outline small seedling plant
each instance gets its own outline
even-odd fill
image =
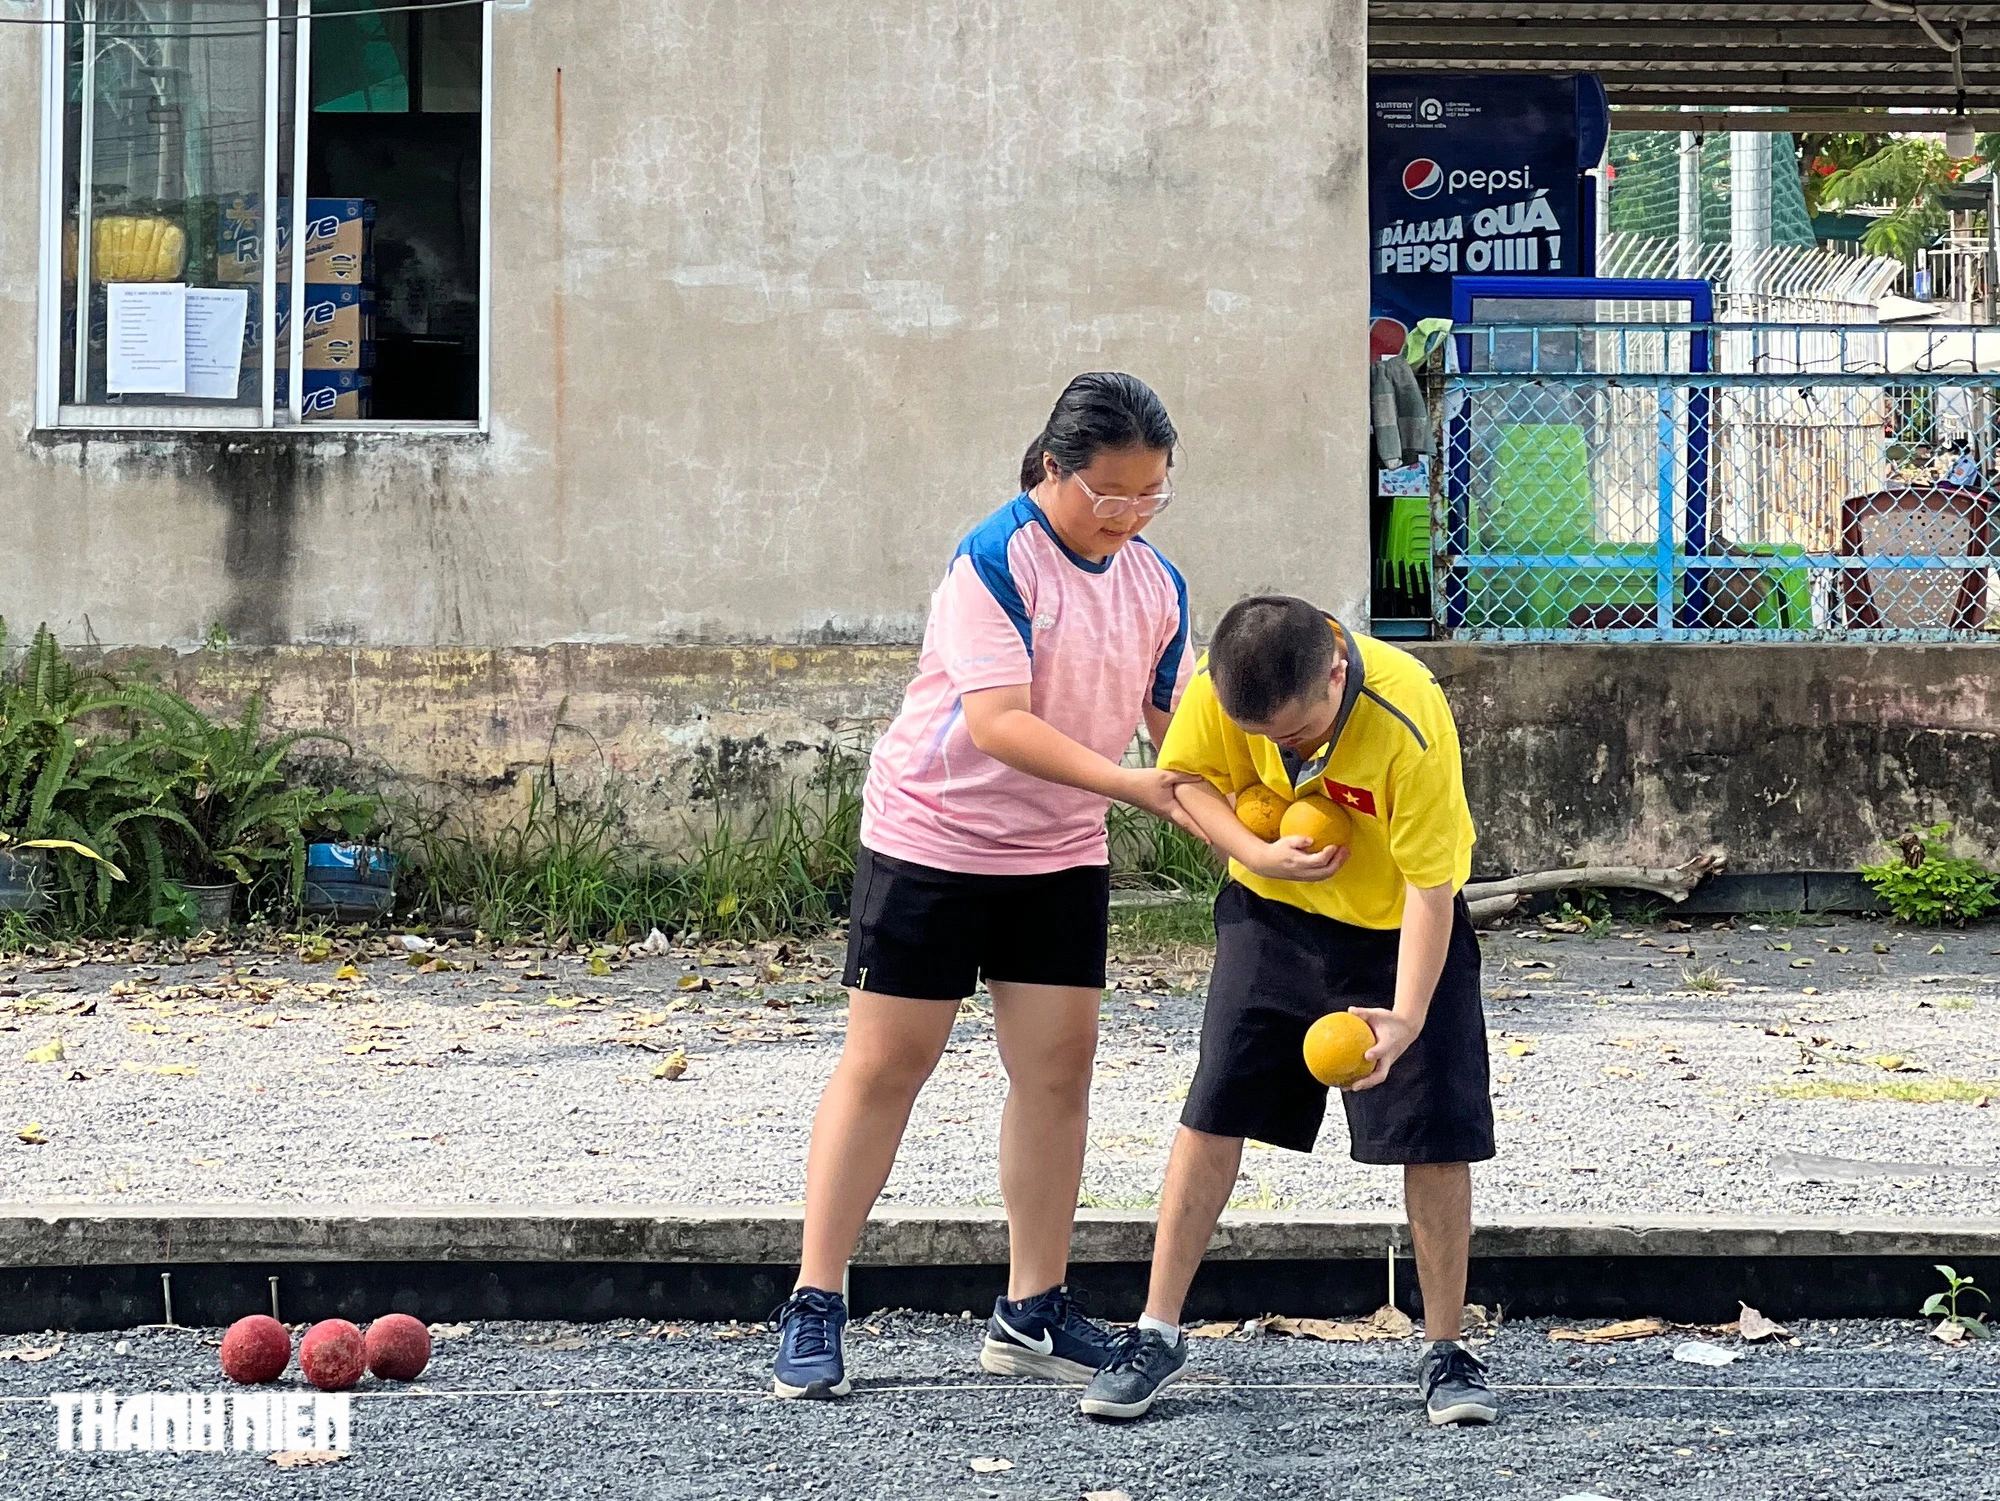
[[[1998,877],[1977,860],[1952,856],[1947,843],[1951,825],[1941,822],[1924,829],[1913,829],[1892,847],[1899,853],[1880,864],[1861,867],[1861,878],[1888,904],[1898,921],[1929,926],[1977,920],[2000,904],[1995,888]]]
[[[1947,1281],[1947,1290],[1932,1294],[1923,1305],[1920,1313],[1924,1318],[1940,1320],[1942,1324],[1955,1325],[1972,1338],[1989,1338],[1995,1333],[1985,1322],[1984,1316],[1960,1310],[1961,1297],[1975,1297],[1990,1307],[1990,1300],[1984,1292],[1976,1287],[1972,1277],[1958,1275],[1953,1267],[1937,1263],[1936,1269]]]

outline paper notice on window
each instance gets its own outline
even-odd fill
[[[234,399],[239,395],[249,294],[247,289],[189,289],[186,294],[185,325],[186,395],[200,398]]]
[[[110,394],[184,394],[187,382],[186,337],[187,287],[178,283],[108,283],[107,288],[107,389]]]

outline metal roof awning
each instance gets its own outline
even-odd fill
[[[1977,116],[1976,129],[2000,129],[2000,0],[1968,0],[1932,6],[1900,0],[1856,0],[1804,5],[1743,3],[1739,0],[1683,0],[1679,3],[1591,3],[1585,0],[1369,0],[1368,58],[1371,71],[1597,73],[1615,109],[1780,108],[1825,119],[1787,129],[1852,129],[1862,110],[1915,107],[1944,115],[1961,108]],[[1679,119],[1670,125],[1613,120],[1624,128],[1701,128]],[[1939,124],[1898,123],[1900,129],[1942,129]],[[1711,129],[1745,128],[1737,123],[1706,126]]]

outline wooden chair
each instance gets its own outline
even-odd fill
[[[1843,500],[1839,552],[1849,556],[1904,557],[1944,556],[1985,557],[1994,554],[1996,497],[1987,490],[1938,483],[1889,488]],[[1839,589],[1847,626],[1865,630],[1980,630],[1987,620],[1988,569],[1854,568],[1842,570]]]

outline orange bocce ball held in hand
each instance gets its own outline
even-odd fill
[[[1330,1087],[1346,1087],[1366,1077],[1375,1070],[1365,1054],[1375,1043],[1374,1034],[1366,1021],[1348,1011],[1336,1011],[1321,1017],[1309,1028],[1304,1041],[1304,1058],[1308,1069],[1317,1081]]]
[[[1279,838],[1281,823],[1290,805],[1284,797],[1259,783],[1236,794],[1235,811],[1240,822],[1261,841],[1269,843]]]
[[[1310,840],[1312,852],[1317,853],[1329,847],[1346,847],[1352,838],[1352,819],[1347,810],[1323,796],[1313,794],[1301,798],[1287,807],[1280,822],[1281,837],[1304,836]]]

